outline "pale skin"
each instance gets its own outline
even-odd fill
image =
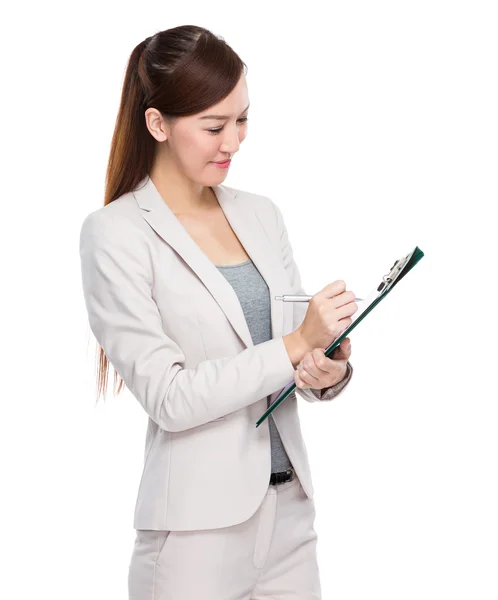
[[[227,177],[229,169],[220,169],[212,163],[234,158],[247,134],[247,124],[249,99],[245,75],[241,75],[238,83],[229,95],[206,110],[187,117],[180,117],[174,122],[165,119],[158,109],[150,108],[145,111],[146,126],[156,142],[154,161],[149,175],[164,200],[174,213],[196,215],[209,209],[217,209],[217,201],[211,186],[222,184]],[[209,115],[227,116],[222,119],[204,119]]]
[[[332,386],[341,381],[346,376],[347,368],[347,363],[351,355],[351,347],[350,340],[347,336],[331,354],[332,358],[325,356],[325,348],[316,348],[311,351],[306,353],[294,371],[294,379],[296,386],[301,389],[312,388],[319,389]]]
[[[149,132],[157,142],[153,164],[149,176],[165,202],[209,259],[216,265],[229,265],[245,261],[249,258],[225,217],[211,187],[223,183],[230,169],[220,169],[212,163],[234,158],[247,134],[247,124],[249,100],[246,77],[242,74],[236,86],[228,96],[208,109],[190,116],[178,118],[175,122],[165,119],[159,110],[152,108],[145,110],[145,121]],[[342,380],[346,373],[346,363],[351,353],[345,346],[350,339],[346,338],[330,357],[325,356],[323,348],[316,348],[304,355],[294,374],[296,383],[301,389],[309,387],[318,388],[328,387]],[[217,115],[224,118],[201,118],[209,115]]]

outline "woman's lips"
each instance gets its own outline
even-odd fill
[[[228,168],[231,162],[231,160],[226,160],[228,161],[220,162],[213,162],[214,165],[220,168]]]

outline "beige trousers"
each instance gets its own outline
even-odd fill
[[[128,575],[129,600],[321,600],[321,591],[317,561],[317,535],[314,529],[315,509],[313,500],[307,497],[296,475],[292,481],[276,485],[269,485],[265,498],[255,514],[243,523],[224,528],[193,531],[173,531],[137,530]]]

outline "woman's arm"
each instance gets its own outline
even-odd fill
[[[282,388],[292,380],[294,369],[282,336],[250,347],[234,356],[202,361],[194,368],[184,368],[185,356],[179,346],[164,333],[161,317],[152,295],[152,279],[146,234],[135,227],[124,217],[108,217],[100,209],[87,216],[82,225],[80,235],[80,251],[83,291],[91,330],[114,368],[151,418],[164,430],[178,432],[201,425],[254,403]]]
[[[292,247],[289,240],[288,234],[281,211],[271,199],[264,197],[270,202],[274,209],[281,253],[283,263],[291,283],[291,288],[287,293],[294,295],[307,295],[302,287],[300,274],[297,266],[294,260]],[[351,378],[353,373],[353,367],[348,360],[346,375],[344,379],[333,386],[322,388],[296,388],[297,392],[307,401],[312,402],[334,399],[345,389]],[[307,302],[293,302],[293,308],[294,312],[293,329],[296,330],[302,323],[305,317],[308,306]]]

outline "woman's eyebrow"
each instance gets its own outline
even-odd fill
[[[199,117],[200,120],[204,119],[208,119],[221,120],[230,118],[230,116],[228,115],[207,115],[205,116]],[[243,112],[247,111],[250,105],[250,102],[247,107],[241,112]]]

